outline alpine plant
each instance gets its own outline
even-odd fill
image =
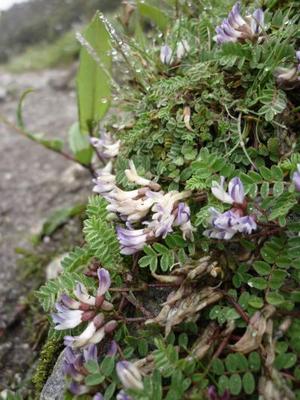
[[[294,400],[300,398],[299,384],[300,324],[299,312],[300,186],[300,99],[298,91],[300,79],[299,16],[297,2],[279,1],[254,2],[200,1],[153,2],[149,0],[124,2],[117,28],[101,14],[97,14],[86,32],[79,36],[83,45],[78,81],[80,141],[77,136],[71,142],[76,144],[72,158],[90,172],[93,185],[85,216],[83,247],[74,249],[63,261],[63,273],[40,289],[38,296],[47,313],[51,309],[52,328],[48,334],[65,345],[63,366],[68,396],[85,399],[150,400],[233,400],[237,399]],[[102,119],[111,105],[114,109]]]

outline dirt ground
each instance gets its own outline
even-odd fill
[[[30,247],[30,237],[39,230],[44,220],[56,209],[85,201],[90,193],[91,177],[84,171],[74,173],[73,164],[60,156],[47,150],[19,135],[0,123],[0,143],[1,147],[0,168],[0,328],[0,391],[9,387],[17,387],[24,380],[37,357],[37,350],[32,344],[32,337],[28,338],[28,323],[26,311],[22,303],[30,291],[36,288],[37,282],[34,275],[29,276],[26,280],[22,279],[23,267],[14,248]],[[76,119],[76,97],[73,89],[61,90],[55,89],[65,77],[66,70],[52,70],[43,72],[14,75],[0,71],[0,88],[2,92],[0,103],[0,114],[14,122],[19,95],[28,88],[34,88],[35,92],[28,96],[24,109],[24,114],[27,128],[33,132],[46,132],[48,137],[60,137],[66,139],[68,128]],[[48,239],[49,246],[52,242],[52,250],[59,245],[60,237]],[[77,228],[71,224],[68,228],[71,243]]]

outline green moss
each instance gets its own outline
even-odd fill
[[[39,399],[39,395],[47,379],[51,372],[56,361],[58,355],[61,349],[61,345],[62,343],[61,339],[54,337],[50,337],[44,345],[40,353],[39,362],[34,375],[32,379],[35,389],[35,399]]]

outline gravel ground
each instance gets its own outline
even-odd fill
[[[36,355],[29,339],[24,334],[26,322],[26,312],[22,313],[21,299],[37,284],[32,277],[23,283],[18,280],[22,269],[15,251],[15,247],[27,247],[30,236],[38,231],[46,217],[56,209],[84,201],[90,193],[90,179],[87,173],[74,168],[73,164],[61,157],[24,138],[0,123],[0,140],[1,146],[0,169],[0,322],[0,391],[23,380]],[[73,89],[62,90],[54,89],[62,83],[69,72],[62,70],[53,70],[41,72],[13,75],[0,71],[0,114],[14,122],[19,93],[32,87],[36,91],[28,96],[24,109],[24,114],[27,127],[32,132],[46,132],[48,137],[60,137],[66,139],[68,128],[76,119],[76,102],[75,93]],[[22,317],[18,318],[20,311]]]

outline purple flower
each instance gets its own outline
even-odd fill
[[[74,381],[72,381],[69,388],[70,391],[73,395],[78,396],[89,393],[90,389],[90,388],[84,385],[82,385]]]
[[[298,164],[297,165],[297,171],[294,172],[293,177],[292,179],[294,184],[297,191],[300,191],[300,163]]]
[[[108,271],[104,268],[99,268],[97,271],[99,282],[99,284],[97,292],[97,296],[103,296],[108,290],[110,288],[111,282],[109,271]]]
[[[246,16],[244,19],[241,15],[241,7],[238,1],[233,7],[227,18],[223,21],[221,25],[216,28],[217,35],[213,39],[219,44],[227,42],[232,42],[243,41],[248,39],[252,40],[260,35],[264,26],[264,12],[260,9],[255,10],[252,15]]]
[[[294,67],[290,68],[278,67],[275,71],[274,75],[278,84],[286,89],[292,89],[300,84],[300,51],[296,51],[296,55],[297,63]]]
[[[177,216],[175,221],[176,225],[181,225],[188,222],[190,219],[190,210],[189,206],[182,202],[178,204],[177,212]]]
[[[127,395],[124,390],[121,390],[117,395],[116,400],[133,400],[131,396]]]
[[[161,48],[160,53],[160,59],[163,64],[167,65],[171,65],[173,61],[173,57],[172,54],[173,52],[171,48],[167,45],[163,45]]]
[[[126,255],[130,255],[142,250],[146,243],[148,235],[145,229],[141,229],[137,230],[123,228],[121,227],[117,227],[117,234],[119,242],[120,242],[121,248],[120,253]]]
[[[126,389],[131,389],[142,390],[144,386],[143,387],[142,377],[138,369],[133,363],[126,361],[119,361],[116,366],[116,370],[117,374],[123,385]]]
[[[238,204],[243,205],[245,198],[244,189],[243,185],[241,181],[238,177],[234,177],[234,178],[230,180],[228,187],[228,194],[224,188],[225,179],[222,175],[220,183],[213,181],[212,184],[212,192],[215,197],[224,203],[233,204]]]
[[[101,393],[96,393],[93,397],[93,399],[91,400],[103,400],[104,399]]]
[[[87,374],[83,364],[91,360],[97,361],[97,347],[94,345],[90,345],[82,350],[84,352],[75,352],[71,347],[67,347],[64,354],[63,369],[63,373],[68,376],[72,379],[70,386],[70,391],[75,395],[79,395],[84,394],[89,392],[89,388],[84,385],[84,379]]]
[[[218,239],[230,240],[237,232],[251,234],[253,230],[257,230],[257,225],[253,217],[248,215],[242,216],[240,211],[234,209],[221,213],[212,207],[210,210],[211,215],[209,221],[212,226],[212,228],[205,230],[203,234],[208,237]]]
[[[228,390],[226,389],[223,394],[224,395],[218,396],[215,386],[214,388],[214,386],[210,386],[207,392],[209,400],[230,400],[230,395]]]
[[[239,204],[243,204],[245,196],[244,193],[244,189],[243,185],[241,181],[238,177],[234,177],[236,178],[231,179],[228,186],[228,190],[229,194],[233,201],[233,203]]]
[[[115,340],[112,340],[109,346],[109,348],[107,352],[107,356],[108,356],[112,357],[116,355],[118,350],[117,343]]]
[[[190,221],[190,210],[189,206],[185,203],[179,203],[178,205],[177,212],[177,216],[174,223],[175,226],[179,226],[183,234],[183,238],[185,239],[187,238],[192,239],[193,237],[193,233],[194,229]]]

